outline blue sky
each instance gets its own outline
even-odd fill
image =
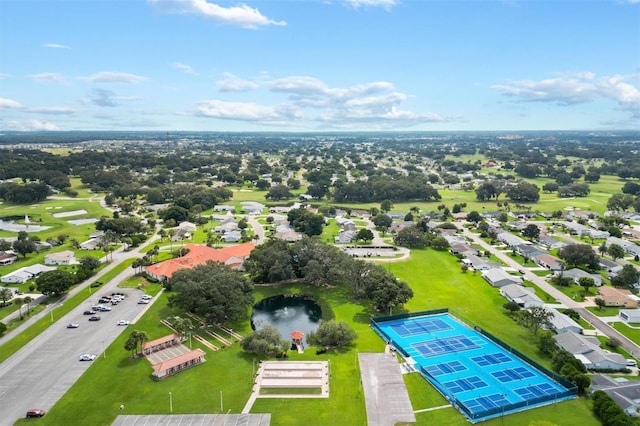
[[[0,130],[201,130],[212,131],[475,130],[551,130],[640,129],[640,0],[439,0],[236,0],[0,0]]]

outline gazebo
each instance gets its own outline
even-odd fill
[[[293,331],[290,335],[292,339],[292,343],[296,346],[299,353],[302,353],[304,349],[303,341],[304,335],[304,333],[296,330],[297,331]]]

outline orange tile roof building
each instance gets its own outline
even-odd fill
[[[242,270],[244,262],[249,256],[251,252],[256,246],[252,243],[247,243],[243,244],[231,246],[220,249],[215,249],[204,245],[186,244],[185,248],[189,250],[184,256],[177,258],[171,259],[145,267],[146,274],[159,281],[167,281],[177,270],[188,268],[194,268],[210,261],[223,263],[233,269]]]

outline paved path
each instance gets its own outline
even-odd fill
[[[463,235],[474,243],[489,251],[510,267],[519,270],[525,270],[524,277],[539,287],[559,302],[567,307],[576,311],[590,324],[607,337],[616,339],[626,351],[636,358],[640,358],[640,347],[635,343],[606,323],[599,317],[584,308],[584,304],[573,300],[549,283],[542,277],[536,275],[525,268],[499,249],[487,243],[479,237],[479,235],[473,233],[463,226],[462,229]]]

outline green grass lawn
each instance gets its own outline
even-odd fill
[[[626,337],[633,341],[633,342],[640,345],[640,329],[630,328],[627,324],[620,322],[613,323],[614,328]]]
[[[587,307],[586,309],[588,310],[595,315],[600,317],[617,316],[619,312],[619,308],[611,307],[597,308],[599,307]]]

